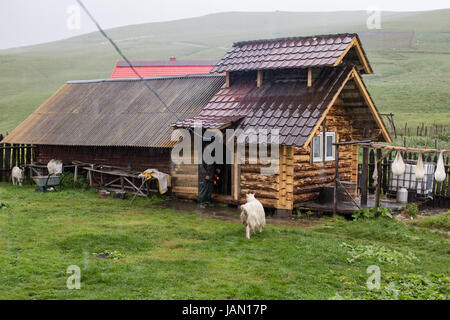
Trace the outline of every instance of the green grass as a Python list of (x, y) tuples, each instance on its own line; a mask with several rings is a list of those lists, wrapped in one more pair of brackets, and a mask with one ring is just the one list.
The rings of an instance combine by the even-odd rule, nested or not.
[[(128, 201), (116, 199), (99, 199), (94, 191), (80, 191), (66, 190), (60, 193), (38, 193), (29, 185), (22, 188), (0, 183), (0, 198), (4, 205), (0, 212), (0, 299), (22, 299), (263, 299), (327, 299), (351, 292), (353, 297), (364, 297), (368, 265), (377, 264), (381, 269), (383, 280), (394, 273), (407, 276), (410, 272), (424, 277), (429, 273), (450, 275), (450, 247), (447, 239), (442, 235), (427, 230), (411, 228), (393, 220), (375, 219), (349, 222), (340, 217), (309, 218), (309, 227), (268, 224), (264, 231), (248, 240), (244, 236), (244, 228), (237, 222), (226, 222), (195, 213), (179, 212), (158, 206), (155, 199), (138, 199), (131, 207)], [(353, 246), (375, 245), (384, 247), (384, 252), (408, 255), (413, 254), (420, 261), (413, 264), (401, 261), (397, 266), (370, 256), (347, 262), (351, 256), (343, 242)], [(66, 289), (67, 269), (71, 264), (81, 267), (81, 290)], [(114, 259), (100, 259), (93, 254), (112, 252)]]
[(421, 219), (412, 221), (411, 224), (421, 227), (450, 231), (450, 211), (448, 211), (448, 212), (431, 216), (429, 216), (422, 218)]
[[(380, 112), (394, 112), (397, 125), (402, 127), (406, 121), (411, 128), (423, 122), (430, 125), (434, 123), (450, 125), (450, 111), (448, 104), (450, 93), (450, 67), (448, 63), (450, 47), (450, 9), (425, 12), (381, 12), (382, 30), (372, 31), (376, 33), (407, 31), (415, 31), (411, 47), (399, 49), (395, 41), (379, 39), (375, 42), (366, 37), (362, 42), (375, 73), (363, 77)], [(181, 59), (220, 59), (234, 41), (263, 38), (343, 32), (368, 32), (366, 25), (366, 11), (317, 13), (281, 12), (253, 13), (249, 12), (235, 12), (214, 14), (195, 18), (159, 23), (135, 25), (107, 30), (130, 59), (167, 60), (171, 55)], [(0, 132), (11, 131), (67, 80), (105, 78), (110, 77), (115, 61), (119, 58), (109, 44), (96, 32), (85, 35), (41, 45), (5, 50), (0, 50)]]

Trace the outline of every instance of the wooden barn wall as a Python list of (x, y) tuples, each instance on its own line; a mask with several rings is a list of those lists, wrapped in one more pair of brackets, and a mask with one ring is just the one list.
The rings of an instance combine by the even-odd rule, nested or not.
[(240, 202), (245, 204), (245, 198), (247, 193), (254, 193), (256, 198), (266, 207), (281, 209), (293, 209), (293, 194), (294, 182), (293, 178), (294, 174), (293, 165), (294, 157), (293, 147), (287, 146), (280, 146), (279, 153), (279, 169), (277, 174), (268, 175), (261, 173), (261, 168), (269, 166), (267, 165), (262, 165), (258, 160), (258, 164), (250, 164), (248, 156), (248, 147), (245, 163), (240, 165)]
[[(294, 147), (294, 189), (293, 187), (294, 204), (306, 201), (312, 200), (318, 196), (321, 186), (334, 182), (335, 161), (317, 162), (312, 162), (311, 143), (306, 147)], [(326, 132), (336, 132), (336, 141), (343, 142), (352, 140), (352, 120), (348, 110), (344, 105), (340, 104), (332, 107), (326, 117)], [(341, 181), (347, 181), (356, 182), (357, 176), (357, 148), (351, 145), (340, 147), (339, 166), (339, 174)], [(318, 134), (324, 129), (321, 125), (316, 134)]]
[(198, 164), (194, 164), (192, 150), (191, 153), (191, 164), (178, 164), (172, 163), (171, 165), (172, 187), (172, 191), (177, 197), (191, 199), (198, 199), (198, 176), (199, 172), (198, 168), (199, 166)]
[(52, 159), (57, 159), (66, 163), (74, 161), (78, 161), (100, 165), (107, 165), (121, 167), (130, 167), (136, 170), (144, 170), (150, 168), (155, 168), (162, 172), (170, 173), (170, 148), (153, 148), (131, 147), (98, 147), (76, 146), (63, 146), (39, 145), (36, 149), (36, 161), (43, 163), (47, 163)]

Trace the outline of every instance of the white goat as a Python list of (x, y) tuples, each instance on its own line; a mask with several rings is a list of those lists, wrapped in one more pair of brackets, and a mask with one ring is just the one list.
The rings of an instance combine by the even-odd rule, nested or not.
[(22, 169), (16, 166), (14, 167), (13, 168), (11, 174), (11, 178), (13, 185), (17, 185), (22, 186), (22, 183), (24, 178), (24, 174)]
[(260, 201), (255, 198), (254, 194), (249, 193), (246, 197), (248, 203), (241, 205), (241, 212), (240, 217), (243, 224), (246, 230), (246, 238), (250, 240), (250, 230), (254, 233), (257, 232), (254, 230), (259, 229), (260, 233), (265, 223), (265, 214), (263, 206)]
[(55, 175), (61, 173), (62, 173), (62, 167), (63, 165), (61, 161), (52, 159), (52, 160), (49, 161), (47, 165), (49, 175)]

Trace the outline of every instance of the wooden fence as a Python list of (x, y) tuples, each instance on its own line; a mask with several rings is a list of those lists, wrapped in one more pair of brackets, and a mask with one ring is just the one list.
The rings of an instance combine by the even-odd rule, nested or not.
[(406, 121), (404, 127), (399, 128), (397, 133), (401, 136), (417, 136), (426, 137), (432, 139), (442, 136), (446, 136), (448, 133), (448, 127), (442, 124), (426, 125), (423, 123), (417, 126), (412, 126), (414, 127), (409, 126)]
[[(446, 173), (446, 179), (442, 182), (436, 182), (434, 179), (434, 172), (433, 174), (432, 193), (431, 195), (432, 199), (429, 199), (429, 204), (436, 207), (450, 208), (450, 164), (449, 166), (450, 156), (444, 156), (444, 161)], [(383, 159), (381, 166), (381, 178), (381, 189), (384, 194), (390, 194), (389, 188), (391, 176), (391, 164), (395, 156), (395, 152), (391, 152), (387, 157)], [(376, 161), (375, 153), (372, 148), (369, 153), (369, 164), (368, 168), (369, 172), (368, 187), (369, 193), (375, 193), (373, 174), (375, 169)], [(400, 152), (405, 162), (412, 162), (418, 160), (418, 153), (410, 152)], [(437, 154), (423, 153), (422, 155), (424, 163), (425, 162), (437, 164), (438, 156)], [(362, 164), (359, 164), (358, 184), (358, 188), (360, 188), (360, 178), (362, 171)]]
[[(33, 146), (24, 144), (0, 144), (0, 181), (4, 182), (9, 181), (10, 177), (11, 169), (15, 166), (23, 166), (32, 163), (33, 159)], [(3, 139), (3, 135), (0, 133), (0, 141)]]

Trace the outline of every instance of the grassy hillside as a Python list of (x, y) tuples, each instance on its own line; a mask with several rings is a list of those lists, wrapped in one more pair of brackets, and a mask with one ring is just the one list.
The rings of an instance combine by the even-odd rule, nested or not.
[[(250, 39), (342, 32), (359, 32), (375, 74), (364, 78), (379, 109), (383, 112), (393, 112), (400, 126), (406, 120), (410, 126), (424, 121), (430, 124), (434, 122), (450, 125), (450, 109), (448, 105), (450, 96), (450, 9), (428, 12), (381, 12), (381, 30), (367, 30), (366, 25), (366, 11), (317, 13), (298, 13), (282, 12), (260, 13), (223, 13), (182, 20), (129, 26), (108, 30), (108, 32), (117, 42), (130, 59), (167, 59), (172, 55), (180, 59), (209, 59), (220, 58), (235, 41)], [(97, 32), (60, 41), (33, 46), (0, 51), (0, 132), (10, 131), (24, 119), (67, 80), (101, 78), (108, 78), (118, 57), (110, 46)]]

